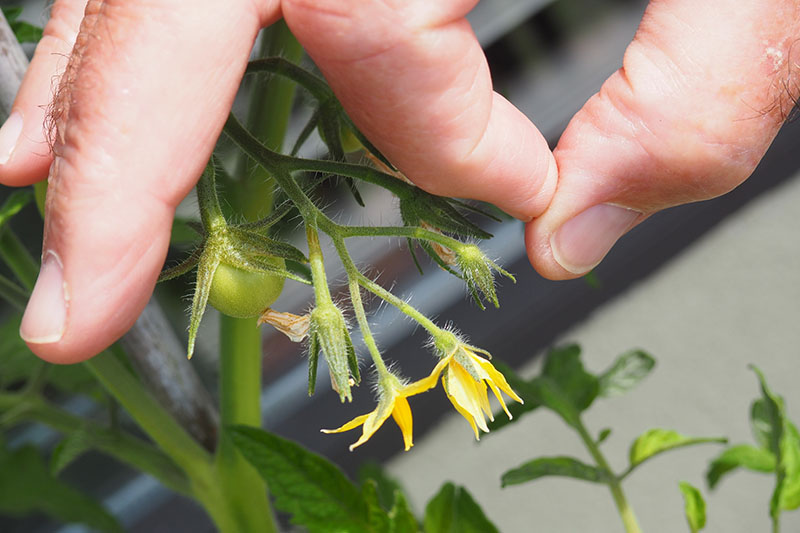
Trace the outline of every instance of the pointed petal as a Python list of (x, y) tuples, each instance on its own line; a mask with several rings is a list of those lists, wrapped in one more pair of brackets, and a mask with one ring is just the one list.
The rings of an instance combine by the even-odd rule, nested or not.
[(369, 416), (375, 412), (373, 412), (358, 416), (340, 427), (335, 429), (321, 429), (321, 432), (328, 434), (333, 433), (338, 433), (347, 431), (351, 430), (364, 423)]
[(392, 412), (395, 399), (394, 397), (389, 402), (380, 401), (376, 410), (369, 414), (364, 422), (362, 436), (353, 444), (349, 447), (350, 451), (366, 442), (383, 424)]
[(392, 416), (397, 424), (400, 428), (403, 436), (405, 449), (407, 452), (413, 445), (412, 437), (413, 429), (413, 420), (411, 410), (408, 401), (403, 397), (398, 397), (392, 412)]
[(524, 403), (522, 399), (515, 393), (508, 383), (503, 374), (493, 367), (493, 366), (489, 361), (479, 362), (480, 367), (488, 374), (490, 380), (497, 385), (498, 388), (507, 394), (511, 398), (520, 403)]

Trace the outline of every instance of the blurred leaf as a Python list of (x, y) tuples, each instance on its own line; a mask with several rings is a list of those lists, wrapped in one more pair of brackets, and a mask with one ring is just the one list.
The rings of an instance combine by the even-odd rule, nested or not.
[(7, 222), (27, 205), (33, 198), (33, 194), (31, 189), (26, 188), (24, 189), (19, 189), (11, 193), (0, 208), (0, 228), (4, 226)]
[(629, 457), (630, 465), (627, 474), (642, 463), (656, 455), (678, 448), (699, 444), (712, 443), (726, 443), (728, 439), (722, 438), (702, 438), (686, 437), (673, 430), (657, 429), (651, 429), (639, 436), (633, 443), (629, 451)]
[(194, 220), (175, 217), (173, 221), (171, 232), (170, 244), (174, 245), (197, 244), (202, 238), (203, 232), (198, 230), (203, 226), (197, 227), (198, 222)]
[(583, 280), (589, 287), (593, 289), (598, 290), (602, 288), (602, 284), (594, 269), (583, 276)]
[(776, 459), (776, 485), (770, 503), (770, 515), (776, 523), (781, 510), (792, 510), (800, 507), (800, 436), (795, 426), (786, 419), (783, 400), (771, 391), (762, 372), (755, 366), (751, 365), (759, 380), (762, 396), (762, 403), (757, 408), (755, 404), (751, 410), (751, 419), (757, 440), (766, 443)]
[(366, 532), (382, 533), (386, 530), (377, 530), (372, 526), (377, 520), (374, 515), (376, 508), (365, 502), (363, 496), (356, 487), (334, 464), (294, 443), (253, 427), (237, 426), (228, 428), (229, 434), (244, 457), (252, 464), (267, 483), (274, 498), (275, 507), (290, 514), (292, 523), (303, 526), (312, 532), (346, 531), (355, 533)]
[(420, 528), (416, 518), (411, 510), (406, 498), (400, 490), (395, 491), (395, 499), (394, 504), (389, 514), (391, 521), (390, 533), (418, 533)]
[(786, 426), (781, 444), (781, 466), (784, 471), (784, 475), (781, 488), (780, 501), (780, 508), (783, 510), (793, 510), (800, 507), (800, 436), (796, 427), (791, 423), (786, 420)]
[(25, 516), (40, 511), (64, 523), (81, 523), (100, 531), (116, 533), (124, 531), (117, 520), (95, 501), (50, 475), (37, 449), (31, 445), (12, 451), (0, 447), (0, 512), (14, 516)]
[(608, 483), (608, 478), (602, 470), (571, 457), (544, 457), (533, 460), (506, 472), (502, 476), (502, 487), (519, 484), (549, 476), (569, 477), (599, 483)]
[(688, 483), (681, 481), (679, 486), (684, 498), (685, 506), (685, 514), (691, 533), (697, 533), (705, 527), (706, 521), (706, 517), (705, 502), (699, 490)]
[(597, 438), (596, 443), (598, 445), (602, 443), (611, 435), (612, 431), (610, 428), (605, 428), (600, 431), (600, 432)]
[(51, 475), (56, 476), (65, 468), (81, 455), (91, 448), (91, 436), (84, 430), (80, 429), (67, 436), (58, 443), (54, 449), (50, 459), (50, 471)]
[(20, 43), (31, 42), (36, 43), (42, 38), (42, 29), (26, 22), (16, 20), (22, 12), (22, 7), (3, 7), (2, 11), (15, 35)]
[(379, 502), (384, 509), (389, 510), (395, 505), (396, 496), (395, 495), (397, 491), (403, 492), (400, 484), (394, 479), (388, 476), (380, 464), (375, 461), (369, 460), (361, 465), (358, 471), (358, 481), (361, 486), (370, 481), (375, 483)]
[(491, 523), (482, 510), (465, 488), (456, 486), (449, 482), (443, 485), (438, 494), (429, 501), (426, 507), (424, 523), (424, 532), (429, 533), (497, 533), (498, 529)]
[(551, 349), (547, 354), (542, 375), (551, 379), (555, 382), (577, 411), (582, 412), (589, 408), (597, 396), (599, 389), (598, 378), (585, 370), (580, 358), (581, 354), (581, 348), (577, 343)]
[[(34, 355), (18, 335), (22, 314), (18, 313), (10, 316), (0, 324), (0, 388), (7, 387), (12, 384), (24, 381), (34, 373), (41, 360)], [(100, 386), (83, 365), (49, 365), (49, 370), (46, 377), (46, 383), (62, 392), (89, 395), (95, 398), (99, 397)]]
[(541, 376), (534, 379), (533, 383), (534, 393), (535, 397), (540, 404), (550, 409), (560, 416), (567, 424), (573, 427), (578, 427), (580, 424), (580, 413), (570, 398), (557, 383), (548, 377)]
[(750, 412), (751, 430), (758, 445), (767, 450), (771, 450), (774, 437), (771, 417), (772, 415), (771, 410), (767, 402), (763, 399), (757, 399), (752, 403)]
[(390, 527), (390, 519), (387, 513), (382, 507), (378, 499), (377, 486), (375, 480), (367, 480), (362, 486), (361, 492), (363, 500), (366, 505), (367, 511), (367, 519), (371, 531), (382, 532), (389, 531)]
[(724, 475), (740, 467), (759, 472), (773, 472), (776, 466), (774, 454), (767, 449), (759, 448), (749, 445), (744, 444), (730, 447), (724, 451), (716, 458), (712, 461), (706, 474), (707, 481), (710, 489), (714, 489)]
[(641, 350), (631, 350), (619, 356), (609, 369), (599, 376), (599, 395), (606, 397), (620, 396), (632, 389), (643, 379), (648, 375), (655, 365), (655, 360), (652, 356)]

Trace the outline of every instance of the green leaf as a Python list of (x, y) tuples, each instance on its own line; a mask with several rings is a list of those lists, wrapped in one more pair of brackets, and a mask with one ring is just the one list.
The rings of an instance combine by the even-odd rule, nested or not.
[[(22, 314), (17, 313), (10, 316), (0, 324), (0, 388), (5, 388), (12, 384), (26, 381), (36, 370), (42, 361), (34, 355), (18, 335)], [(97, 399), (100, 395), (100, 386), (83, 365), (49, 365), (46, 377), (47, 384), (62, 392), (74, 394), (84, 394)]]
[(23, 11), (23, 8), (18, 6), (11, 6), (7, 7), (2, 7), (2, 12), (8, 23), (10, 24), (16, 21), (16, 20)]
[(611, 435), (612, 431), (610, 428), (605, 428), (600, 431), (600, 432), (597, 438), (596, 443), (598, 445), (602, 443)]
[(609, 369), (599, 376), (599, 395), (606, 397), (619, 396), (634, 388), (643, 379), (648, 375), (655, 365), (655, 360), (652, 356), (641, 350), (631, 350), (619, 356)]
[(394, 504), (389, 514), (391, 521), (390, 533), (418, 533), (420, 529), (419, 525), (403, 493), (399, 489), (395, 493), (395, 499)]
[(27, 189), (19, 189), (10, 194), (6, 200), (0, 208), (0, 228), (2, 228), (9, 220), (23, 209), (27, 204), (31, 202), (33, 198), (33, 194), (31, 189), (25, 188)]
[(701, 438), (687, 437), (673, 430), (657, 429), (651, 429), (639, 436), (633, 443), (629, 451), (629, 457), (630, 465), (627, 474), (642, 463), (656, 455), (678, 448), (699, 444), (710, 443), (726, 443), (728, 439), (722, 438)]
[(705, 527), (706, 521), (706, 515), (705, 502), (699, 490), (688, 483), (683, 481), (678, 484), (681, 490), (685, 503), (685, 513), (691, 533), (697, 533)]
[(598, 378), (585, 370), (580, 358), (582, 350), (578, 344), (572, 344), (551, 349), (547, 355), (541, 375), (549, 378), (556, 383), (563, 393), (569, 399), (573, 406), (579, 413), (589, 408), (597, 396), (599, 389)]
[(560, 388), (558, 384), (551, 379), (546, 377), (541, 376), (534, 379), (532, 384), (535, 396), (538, 403), (550, 409), (560, 416), (567, 424), (573, 427), (578, 427), (580, 423), (580, 412), (575, 406), (570, 397)]
[(252, 464), (267, 483), (274, 498), (275, 507), (290, 514), (292, 523), (303, 526), (312, 532), (341, 532), (351, 533), (370, 532), (383, 533), (374, 529), (370, 518), (375, 509), (370, 508), (355, 485), (334, 465), (324, 458), (307, 450), (296, 444), (256, 428), (244, 426), (227, 428), (230, 435), (244, 457)]
[(22, 7), (3, 7), (2, 11), (15, 35), (20, 43), (29, 42), (38, 42), (42, 36), (42, 29), (23, 21), (16, 20), (22, 12)]
[(771, 450), (774, 437), (772, 414), (769, 404), (763, 399), (757, 399), (752, 403), (750, 413), (751, 430), (754, 438), (761, 447), (767, 450)]
[(524, 483), (544, 477), (551, 476), (569, 477), (597, 483), (608, 483), (608, 476), (601, 470), (571, 457), (559, 456), (561, 457), (544, 457), (533, 460), (506, 472), (502, 476), (501, 483), (502, 487)]
[(768, 443), (768, 448), (776, 458), (776, 484), (770, 503), (770, 515), (776, 523), (781, 510), (791, 510), (800, 507), (800, 436), (795, 426), (786, 419), (783, 400), (771, 391), (762, 372), (755, 366), (751, 365), (759, 380), (763, 404), (757, 407), (754, 405), (751, 411), (751, 417), (758, 440)]
[(396, 497), (396, 492), (402, 492), (402, 488), (396, 480), (387, 475), (380, 463), (370, 460), (361, 465), (358, 471), (358, 481), (361, 486), (368, 482), (374, 482), (376, 486), (379, 502), (384, 509), (389, 510), (395, 505)]
[(424, 532), (429, 533), (497, 533), (498, 529), (491, 523), (482, 510), (465, 488), (456, 486), (449, 482), (443, 485), (438, 494), (431, 499), (426, 507), (424, 522)]
[(783, 438), (781, 442), (781, 466), (784, 472), (781, 488), (780, 499), (780, 508), (783, 510), (793, 510), (800, 507), (800, 436), (796, 427), (787, 420)]
[(390, 519), (386, 511), (382, 508), (378, 498), (377, 485), (375, 481), (371, 480), (367, 480), (362, 487), (362, 497), (367, 509), (367, 518), (371, 531), (384, 532), (390, 530)]
[(710, 489), (714, 489), (724, 475), (740, 467), (759, 472), (773, 472), (776, 467), (775, 456), (769, 450), (745, 444), (730, 447), (724, 451), (710, 463), (709, 468), (706, 474), (706, 478)]
[(60, 441), (54, 449), (50, 459), (50, 472), (53, 476), (57, 476), (60, 472), (80, 456), (91, 448), (91, 438), (85, 430), (79, 429)]
[(13, 451), (0, 447), (0, 512), (14, 516), (25, 516), (37, 512), (42, 512), (62, 522), (69, 523), (81, 523), (99, 531), (115, 533), (124, 531), (117, 520), (104, 509), (100, 504), (50, 475), (37, 449), (32, 446), (26, 446)]

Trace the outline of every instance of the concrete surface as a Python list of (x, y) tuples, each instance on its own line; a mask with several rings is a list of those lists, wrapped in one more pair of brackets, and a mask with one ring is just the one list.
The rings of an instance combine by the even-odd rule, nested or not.
[[(800, 281), (800, 221), (797, 216), (800, 200), (800, 175), (758, 198), (710, 232), (653, 275), (614, 300), (562, 337), (562, 341), (581, 343), (589, 370), (603, 371), (619, 353), (637, 346), (650, 352), (659, 360), (656, 369), (635, 391), (616, 399), (599, 399), (584, 417), (593, 433), (610, 426), (615, 431), (602, 447), (615, 470), (625, 468), (629, 443), (644, 430), (655, 427), (674, 429), (691, 436), (728, 436), (732, 443), (752, 443), (749, 427), (749, 403), (759, 395), (757, 381), (746, 365), (755, 362), (765, 373), (773, 389), (785, 397), (790, 418), (800, 423)], [(574, 455), (589, 463), (590, 459), (575, 435), (553, 414), (541, 410), (528, 414), (522, 422), (474, 442), (468, 424), (455, 412), (416, 444), (412, 451), (396, 457), (388, 468), (407, 487), (418, 512), (447, 478), (466, 486), (502, 532), (620, 532), (622, 527), (606, 487), (569, 479), (549, 478), (501, 490), (501, 473), (541, 455)], [(747, 472), (731, 473), (710, 496), (703, 478), (709, 460), (723, 449), (715, 444), (673, 451), (649, 462), (627, 480), (625, 490), (645, 532), (687, 532), (678, 482), (683, 479), (702, 489), (708, 504), (707, 532), (748, 533), (769, 531), (768, 503), (775, 480), (769, 476)], [(783, 514), (782, 532), (800, 531), (800, 511)], [(522, 371), (527, 377), (537, 372), (535, 362)]]

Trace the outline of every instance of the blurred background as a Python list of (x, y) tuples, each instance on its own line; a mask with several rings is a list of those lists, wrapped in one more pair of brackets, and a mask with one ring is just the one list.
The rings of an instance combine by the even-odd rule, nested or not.
[[(588, 369), (600, 372), (620, 353), (631, 348), (643, 348), (659, 360), (654, 373), (633, 392), (620, 398), (598, 401), (585, 417), (590, 429), (614, 428), (604, 447), (613, 466), (622, 469), (630, 441), (646, 429), (662, 426), (692, 436), (728, 436), (733, 443), (750, 442), (748, 410), (759, 389), (747, 363), (759, 364), (775, 390), (785, 396), (789, 415), (798, 421), (800, 410), (800, 253), (798, 124), (787, 124), (751, 180), (723, 198), (661, 212), (623, 238), (589, 279), (555, 283), (540, 278), (528, 265), (522, 244), (522, 225), (514, 220), (485, 226), (495, 236), (484, 248), (518, 278), (516, 284), (500, 282), (500, 308), (482, 311), (467, 299), (462, 283), (429, 263), (420, 277), (403, 242), (364, 241), (352, 247), (359, 264), (396, 281), (393, 291), (441, 323), (452, 322), (478, 345), (528, 376), (536, 372), (537, 358), (547, 347), (568, 342), (580, 343)], [(409, 491), (417, 512), (448, 478), (467, 487), (502, 532), (622, 531), (611, 499), (604, 487), (552, 478), (501, 490), (500, 474), (536, 456), (571, 454), (589, 460), (578, 439), (552, 414), (538, 410), (522, 422), (475, 443), (469, 425), (453, 411), (443, 394), (422, 395), (413, 399), (415, 447), (404, 454), (399, 432), (391, 422), (354, 453), (347, 451), (356, 434), (321, 435), (318, 428), (331, 428), (372, 409), (373, 400), (366, 386), (358, 391), (352, 405), (340, 405), (322, 376), (315, 397), (306, 396), (306, 364), (301, 347), (264, 328), (264, 426), (334, 460), (353, 478), (366, 459), (383, 464)], [(647, 3), (640, 0), (481, 0), (469, 18), (489, 57), (496, 89), (523, 110), (554, 145), (569, 119), (617, 68)], [(773, 479), (746, 472), (736, 473), (709, 496), (702, 478), (709, 460), (720, 451), (710, 444), (665, 455), (632, 476), (626, 490), (645, 532), (687, 531), (677, 482), (684, 479), (705, 490), (709, 516), (707, 532), (750, 532), (769, 530), (768, 501)], [(62, 478), (98, 496), (131, 532), (213, 531), (200, 507), (164, 489), (149, 477), (133, 472), (98, 454), (87, 454), (66, 469)], [(429, 370), (432, 360), (422, 345), (427, 337), (391, 309), (374, 305), (372, 318), (379, 346), (408, 376), (419, 377)], [(395, 204), (383, 191), (363, 187), (366, 210), (343, 194), (335, 208), (345, 219), (389, 223), (400, 222)], [(202, 326), (198, 354), (192, 361), (209, 387), (215, 388), (216, 322), (211, 308)], [(185, 340), (187, 284), (162, 286), (158, 296), (180, 337)], [(15, 520), (0, 517), (0, 532), (81, 532), (80, 527), (55, 525), (42, 516)], [(59, 442), (57, 433), (32, 425), (10, 434), (10, 445), (32, 441), (47, 448)], [(294, 284), (273, 307), (298, 313), (309, 307), (311, 292)], [(29, 243), (39, 243), (41, 224), (33, 208), (15, 221), (15, 228)], [(65, 395), (64, 407), (79, 414), (91, 414), (98, 404), (80, 396)], [(43, 26), (47, 14), (41, 1), (25, 2), (24, 20)], [(800, 531), (800, 512), (784, 516), (784, 531)], [(300, 101), (290, 139), (302, 128), (301, 118), (309, 111)], [(195, 208), (190, 198), (180, 211), (190, 217)], [(329, 279), (344, 279), (333, 268)], [(0, 188), (0, 202), (10, 192)]]

